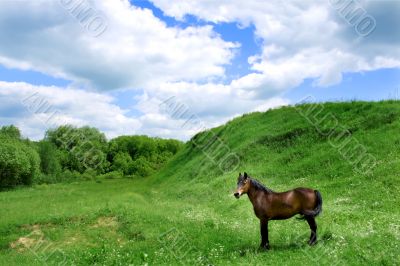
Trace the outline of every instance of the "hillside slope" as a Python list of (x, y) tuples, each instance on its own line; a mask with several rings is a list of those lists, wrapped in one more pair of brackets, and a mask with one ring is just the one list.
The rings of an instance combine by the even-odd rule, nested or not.
[[(193, 210), (195, 216), (216, 216), (214, 223), (221, 219), (231, 220), (245, 225), (239, 229), (242, 233), (251, 232), (252, 245), (257, 246), (259, 240), (257, 220), (253, 214), (250, 202), (244, 197), (238, 202), (232, 196), (238, 173), (245, 171), (273, 190), (282, 191), (301, 186), (316, 188), (321, 191), (324, 198), (324, 213), (318, 220), (322, 237), (326, 242), (323, 250), (324, 256), (329, 253), (332, 258), (351, 263), (365, 260), (386, 263), (399, 262), (398, 245), (400, 234), (400, 209), (399, 205), (400, 179), (400, 101), (386, 101), (384, 102), (357, 102), (309, 104), (243, 115), (221, 126), (199, 134), (192, 138), (185, 147), (150, 183), (157, 187), (170, 198), (178, 198), (183, 201), (182, 208)], [(297, 222), (273, 222), (271, 246), (283, 244), (288, 234), (295, 234), (299, 227), (303, 234), (308, 234), (307, 227)], [(223, 156), (232, 153), (236, 154), (240, 161), (227, 166)], [(287, 226), (292, 226), (293, 232)]]
[[(154, 178), (157, 182), (165, 180), (169, 182), (174, 179), (189, 181), (195, 178), (208, 183), (207, 179), (224, 175), (246, 170), (254, 176), (281, 183), (294, 180), (311, 178), (316, 181), (320, 180), (333, 181), (356, 177), (367, 180), (379, 178), (388, 179), (397, 173), (400, 165), (397, 163), (400, 145), (400, 102), (394, 101), (372, 103), (368, 102), (361, 102), (310, 104), (293, 107), (286, 107), (262, 113), (258, 112), (244, 115), (229, 122), (225, 125), (200, 133), (191, 139), (180, 153)], [(225, 160), (229, 154), (234, 154), (238, 160)], [(392, 171), (384, 172), (389, 166)]]

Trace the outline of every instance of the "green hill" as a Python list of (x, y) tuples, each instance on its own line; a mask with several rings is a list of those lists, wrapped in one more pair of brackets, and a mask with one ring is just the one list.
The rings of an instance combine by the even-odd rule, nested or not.
[[(311, 104), (282, 108), (261, 113), (246, 114), (212, 130), (198, 134), (187, 143), (184, 150), (162, 171), (152, 180), (171, 198), (178, 196), (183, 200), (182, 208), (192, 209), (196, 215), (204, 214), (204, 219), (219, 228), (210, 235), (227, 230), (226, 239), (215, 237), (222, 244), (228, 242), (232, 244), (231, 252), (240, 247), (256, 248), (259, 240), (257, 219), (252, 212), (252, 206), (244, 196), (239, 203), (232, 198), (231, 193), (235, 187), (238, 173), (245, 171), (276, 191), (282, 191), (301, 186), (316, 188), (320, 190), (324, 198), (324, 213), (318, 220), (322, 245), (312, 256), (323, 255), (326, 265), (339, 258), (344, 263), (357, 264), (365, 261), (391, 264), (400, 261), (397, 250), (400, 234), (399, 220), (400, 214), (399, 200), (400, 184), (400, 104), (396, 101), (385, 102), (358, 102)], [(271, 243), (280, 252), (262, 256), (254, 255), (254, 261), (261, 262), (275, 258), (277, 262), (289, 262), (281, 257), (297, 241), (304, 245), (308, 233), (306, 225), (295, 221), (274, 221), (270, 227), (272, 232)], [(232, 232), (220, 224), (220, 218), (242, 225)], [(240, 160), (231, 164), (232, 172), (225, 158), (226, 154), (236, 154)], [(240, 258), (240, 262), (246, 263), (246, 258)]]
[[(92, 264), (103, 265), (153, 265), (202, 264), (225, 265), (264, 265), (269, 264), (296, 265), (303, 263), (314, 265), (346, 265), (375, 264), (394, 265), (399, 263), (400, 213), (399, 201), (400, 139), (400, 103), (396, 101), (362, 102), (308, 104), (243, 115), (222, 126), (197, 134), (183, 148), (161, 171), (149, 178), (133, 180), (120, 179), (67, 185), (59, 184), (0, 193), (1, 210), (0, 233), (3, 237), (0, 243), (0, 264), (31, 264), (35, 259), (23, 246), (17, 249), (22, 236), (39, 230), (46, 240), (63, 252), (45, 261), (51, 264), (63, 260), (79, 265)], [(294, 219), (270, 222), (270, 252), (259, 252), (259, 223), (246, 196), (237, 201), (232, 195), (238, 174), (245, 171), (275, 191), (283, 191), (302, 186), (318, 189), (324, 198), (323, 213), (317, 220), (319, 231), (319, 243), (314, 247), (307, 247), (309, 229), (306, 222)], [(42, 202), (52, 202), (43, 207)]]
[[(375, 188), (384, 190), (394, 184), (399, 167), (398, 160), (400, 141), (400, 103), (395, 101), (377, 102), (361, 102), (310, 104), (293, 107), (286, 107), (262, 113), (258, 112), (244, 115), (229, 122), (225, 125), (200, 133), (191, 139), (180, 153), (160, 172), (154, 177), (152, 181), (169, 183), (178, 181), (209, 184), (213, 182), (227, 183), (232, 186), (238, 171), (246, 171), (271, 186), (285, 187), (291, 183), (300, 181), (311, 186), (330, 183), (361, 180), (366, 184), (380, 180), (385, 183)], [(383, 197), (382, 193), (374, 193), (371, 197)]]

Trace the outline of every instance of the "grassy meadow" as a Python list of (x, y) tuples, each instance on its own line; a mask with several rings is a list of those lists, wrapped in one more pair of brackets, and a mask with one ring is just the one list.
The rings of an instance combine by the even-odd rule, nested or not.
[[(0, 193), (0, 265), (268, 265), (400, 265), (400, 133), (400, 103), (395, 100), (376, 103), (363, 102), (331, 103), (317, 106), (320, 118), (332, 114), (338, 122), (336, 129), (314, 124), (303, 116), (312, 105), (282, 108), (262, 113), (252, 113), (235, 119), (224, 125), (196, 135), (160, 171), (147, 178), (97, 178), (93, 180), (18, 188)], [(317, 218), (319, 241), (315, 247), (308, 247), (309, 228), (306, 222), (295, 219), (271, 222), (269, 227), (271, 250), (266, 252), (259, 251), (259, 223), (246, 196), (237, 201), (232, 195), (238, 174), (245, 171), (275, 191), (283, 191), (302, 186), (318, 189), (324, 199), (322, 215)], [(333, 136), (340, 136), (340, 127), (352, 133), (348, 140), (365, 147), (367, 152), (376, 159), (369, 172), (355, 171), (356, 166), (342, 149), (333, 146), (326, 132), (331, 131)], [(239, 161), (222, 171), (220, 166), (227, 151), (237, 154)], [(220, 142), (210, 141), (217, 136)]]

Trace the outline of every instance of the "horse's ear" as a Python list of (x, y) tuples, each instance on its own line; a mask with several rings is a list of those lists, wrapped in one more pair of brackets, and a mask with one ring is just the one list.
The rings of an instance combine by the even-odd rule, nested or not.
[(239, 173), (239, 178), (241, 175), (241, 173)]
[(244, 174), (245, 179), (246, 178), (248, 178), (248, 176), (246, 172)]

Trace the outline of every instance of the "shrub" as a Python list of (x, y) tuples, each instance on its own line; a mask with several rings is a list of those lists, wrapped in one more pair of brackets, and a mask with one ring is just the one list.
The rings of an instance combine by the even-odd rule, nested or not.
[(147, 159), (143, 157), (139, 157), (138, 159), (131, 163), (130, 168), (130, 173), (133, 174), (133, 173), (138, 176), (145, 177), (150, 176), (154, 171), (152, 167)]
[(47, 141), (42, 141), (38, 143), (39, 148), (40, 164), (41, 170), (43, 174), (48, 175), (56, 176), (60, 174), (61, 172), (61, 167), (60, 160), (58, 155), (56, 146), (52, 143)]
[(69, 182), (77, 181), (82, 179), (82, 175), (79, 172), (75, 171), (65, 170), (60, 176), (60, 181), (64, 181)]
[(0, 135), (6, 136), (13, 139), (21, 139), (21, 135), (20, 130), (16, 127), (12, 125), (8, 126), (4, 126), (0, 128)]
[(62, 154), (61, 164), (63, 169), (69, 169), (83, 173), (88, 169), (95, 169), (98, 173), (102, 173), (108, 167), (108, 163), (106, 159), (107, 141), (104, 134), (97, 129), (96, 128), (86, 127), (77, 128), (69, 125), (65, 125), (47, 131), (45, 140), (55, 145)]
[(130, 165), (132, 164), (132, 160), (129, 154), (125, 152), (120, 152), (114, 157), (114, 161), (112, 165), (111, 169), (115, 171), (122, 171), (123, 173), (123, 174), (127, 175), (131, 174), (130, 169)]
[(9, 137), (2, 136), (0, 139), (0, 188), (9, 188), (13, 187), (17, 185), (30, 185), (35, 177), (38, 175), (40, 166), (40, 159), (38, 154), (36, 150), (19, 140), (9, 138)]
[(123, 172), (125, 176), (149, 176), (158, 170), (178, 152), (183, 146), (182, 142), (175, 140), (168, 140), (157, 138), (153, 138), (145, 136), (123, 136), (112, 139), (109, 143), (107, 158), (111, 165), (111, 170), (119, 170)]
[(94, 170), (92, 169), (88, 169), (81, 175), (82, 179), (87, 180), (94, 180), (96, 178), (97, 174), (98, 173)]
[(52, 175), (48, 175), (43, 173), (40, 173), (35, 177), (34, 182), (36, 184), (52, 184), (56, 183), (60, 181), (59, 176)]

